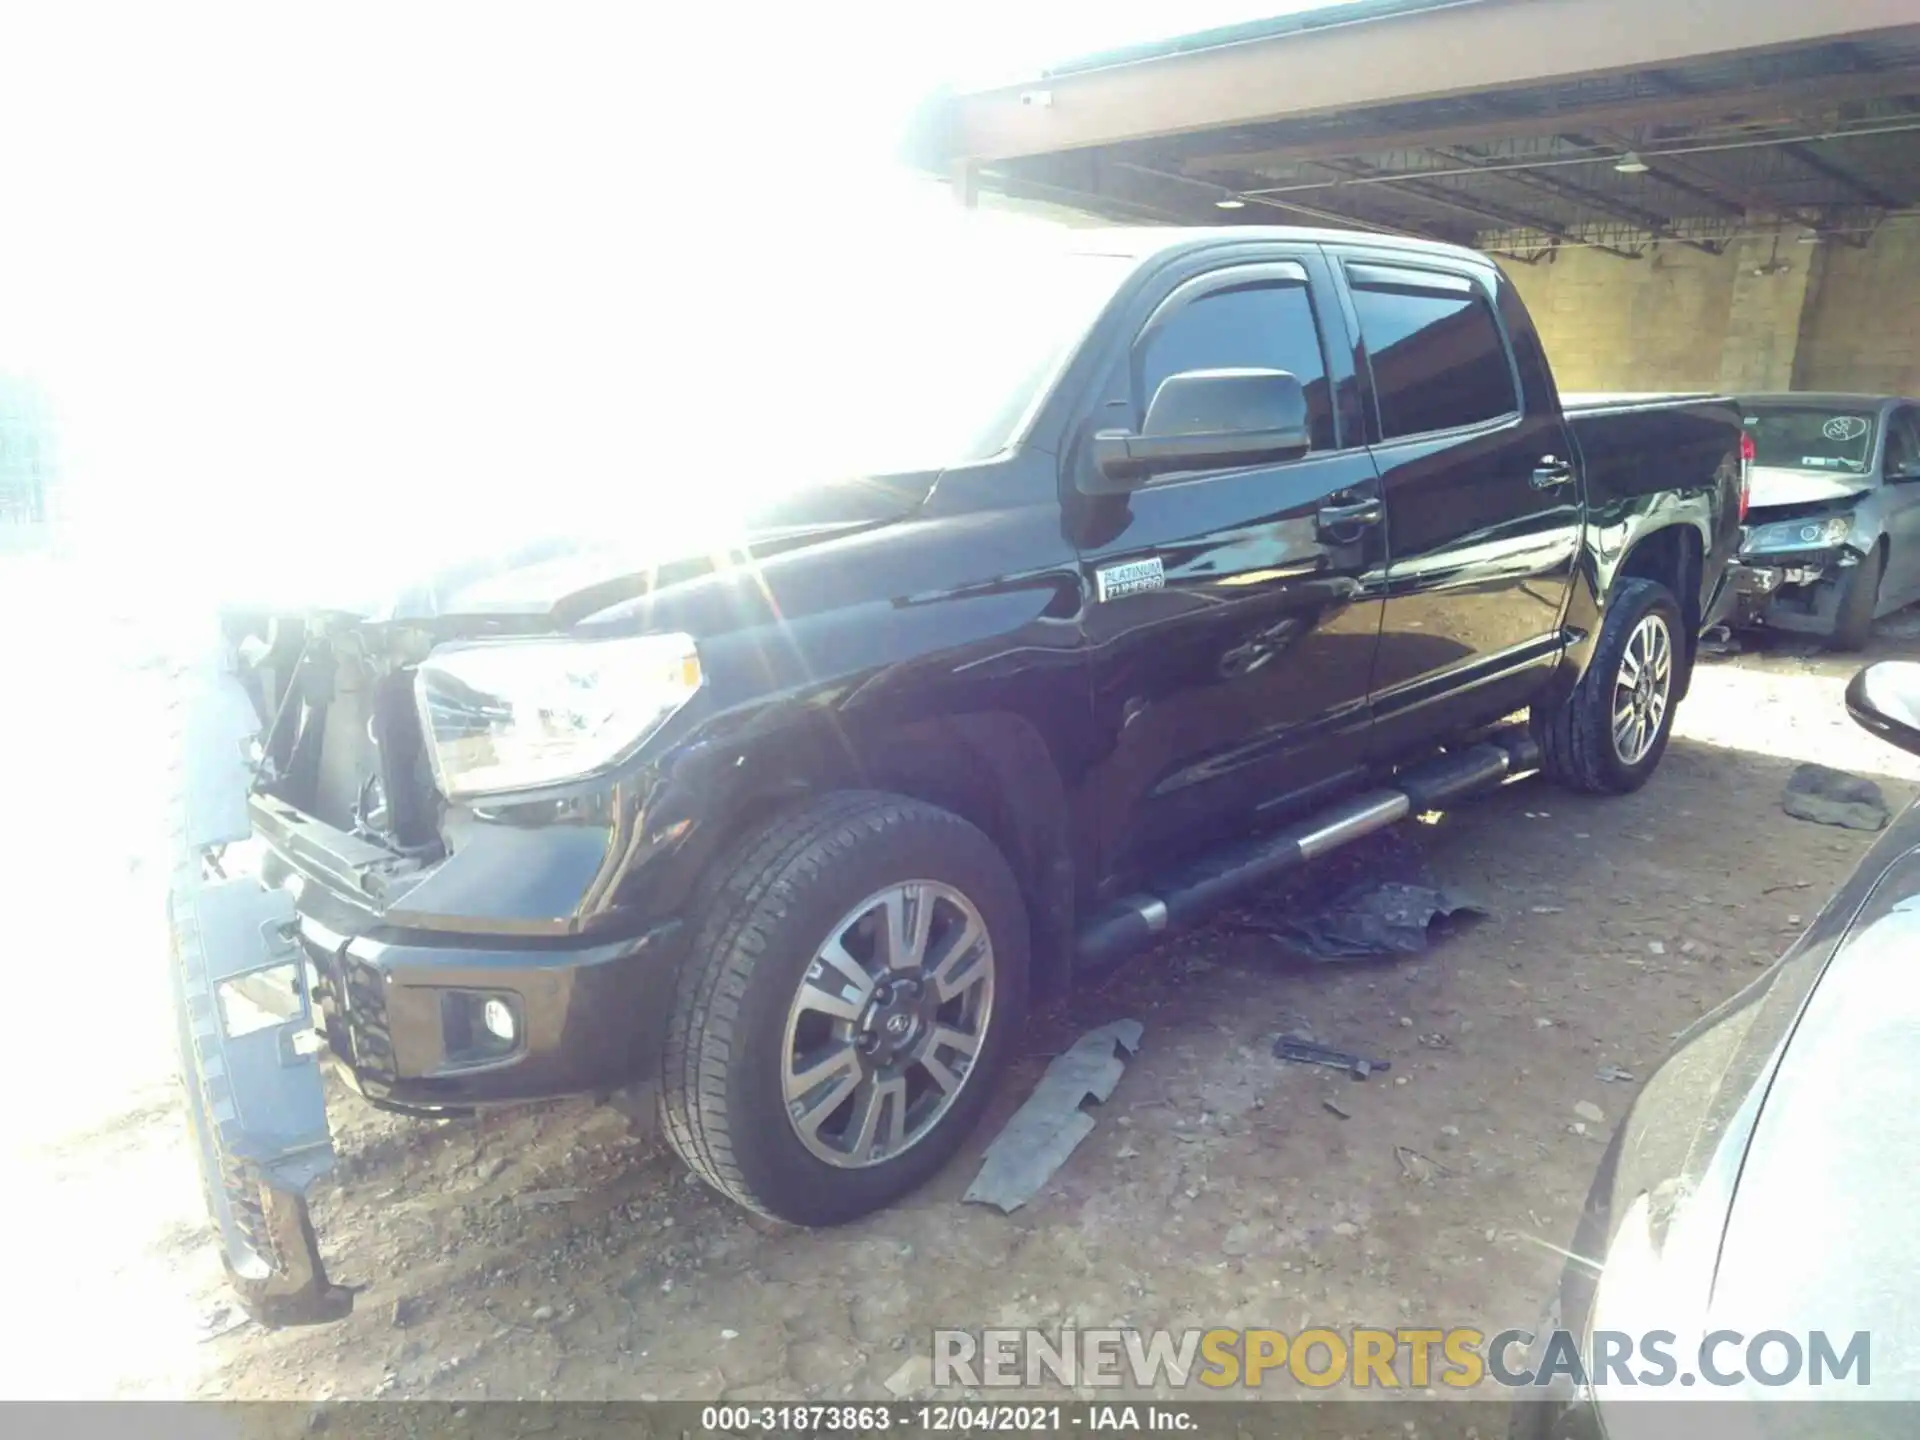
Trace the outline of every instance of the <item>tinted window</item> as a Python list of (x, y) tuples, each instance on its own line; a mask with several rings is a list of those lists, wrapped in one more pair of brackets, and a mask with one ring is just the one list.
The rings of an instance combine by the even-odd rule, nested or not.
[(1910, 408), (1896, 412), (1888, 431), (1884, 464), (1884, 475), (1910, 475), (1920, 468), (1920, 415)]
[(1766, 467), (1865, 473), (1871, 466), (1876, 435), (1876, 417), (1872, 412), (1806, 407), (1750, 407), (1744, 423), (1755, 444), (1755, 464)]
[(1383, 432), (1388, 439), (1476, 423), (1518, 410), (1507, 352), (1487, 299), (1475, 285), (1437, 277), (1431, 288), (1421, 283), (1378, 283), (1363, 278), (1366, 272), (1357, 267), (1351, 274), (1355, 307), (1370, 360)]
[(1332, 449), (1336, 443), (1329, 385), (1309, 291), (1305, 284), (1268, 284), (1214, 292), (1180, 308), (1153, 333), (1142, 356), (1141, 404), (1145, 405), (1168, 376), (1190, 370), (1229, 368), (1268, 368), (1290, 372), (1303, 384), (1313, 450)]

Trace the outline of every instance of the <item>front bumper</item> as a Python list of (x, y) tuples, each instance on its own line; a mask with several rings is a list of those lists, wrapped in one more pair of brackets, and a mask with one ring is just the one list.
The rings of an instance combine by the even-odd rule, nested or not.
[(1824, 635), (1832, 632), (1837, 619), (1841, 587), (1847, 571), (1860, 562), (1859, 554), (1843, 546), (1815, 550), (1743, 554), (1732, 561), (1729, 567), (1736, 599), (1729, 622), (1737, 626), (1764, 626), (1791, 632)]
[[(465, 942), (442, 936), (409, 941), (342, 918), (360, 911), (286, 855), (270, 849), (261, 867), (260, 884), (294, 894), (293, 936), (303, 956), (303, 979), (318, 1028), (358, 1090), (377, 1105), (412, 1110), (451, 1109), (614, 1090), (644, 1075), (657, 1060), (672, 995), (682, 927), (670, 920), (633, 936), (582, 944)], [(509, 1039), (489, 1033), (480, 1015), (491, 999), (512, 1017)]]
[[(510, 825), (467, 847), (463, 862), (407, 875), (393, 854), (250, 792), (256, 713), (227, 656), (192, 673), (182, 697), (170, 913), (172, 990), (189, 1126), (225, 1267), (248, 1314), (267, 1326), (341, 1319), (352, 1307), (352, 1291), (328, 1280), (306, 1199), (334, 1164), (318, 1051), (331, 1048), (356, 1087), (378, 1105), (429, 1112), (619, 1088), (649, 1071), (664, 1037), (678, 957), (680, 925), (670, 918), (624, 928), (610, 919), (580, 934), (553, 922), (518, 920), (521, 933), (465, 934), (422, 928), (403, 900), (407, 879), (455, 877), (462, 892), (516, 907), (574, 869), (594, 874), (587, 845), (603, 832), (588, 825), (559, 826), (545, 835)], [(512, 843), (511, 866), (500, 865), (500, 843)]]

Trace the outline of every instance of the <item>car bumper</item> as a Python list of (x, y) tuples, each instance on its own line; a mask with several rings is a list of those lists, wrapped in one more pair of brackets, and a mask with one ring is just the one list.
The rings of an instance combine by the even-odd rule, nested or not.
[(1737, 626), (1763, 626), (1792, 632), (1825, 635), (1832, 631), (1836, 622), (1841, 588), (1839, 582), (1861, 557), (1843, 546), (1818, 550), (1746, 554), (1735, 559), (1729, 567), (1736, 599), (1728, 621)]
[[(677, 969), (681, 925), (670, 920), (631, 936), (572, 946), (405, 941), (339, 929), (337, 897), (274, 852), (262, 868), (262, 883), (294, 890), (294, 936), (303, 957), (302, 977), (317, 1028), (362, 1095), (389, 1108), (436, 1110), (609, 1091), (634, 1082), (657, 1062)], [(506, 1017), (505, 1035), (488, 1028), (489, 1015)]]
[[(498, 922), (489, 934), (476, 917), (425, 916), (408, 905), (430, 884), (476, 894), (492, 866), (479, 846), (409, 877), (386, 875), (392, 856), (277, 800), (255, 795), (247, 801), (252, 834), (260, 844), (257, 883), (291, 897), (291, 937), (302, 954), (301, 986), (325, 1042), (363, 1096), (389, 1109), (442, 1110), (618, 1089), (645, 1074), (658, 1058), (678, 962), (681, 924), (669, 916), (626, 933), (606, 926), (576, 934), (521, 920)], [(522, 884), (550, 853), (558, 873), (568, 853), (559, 834), (550, 847), (533, 843), (535, 831), (522, 831), (527, 840), (513, 857)], [(489, 1015), (505, 1016), (501, 1030), (489, 1029)], [(453, 874), (470, 865), (482, 875)]]
[[(517, 900), (542, 879), (567, 878), (568, 836), (592, 835), (578, 824), (542, 839), (529, 833), (506, 869), (485, 843), (467, 846), (462, 879), (452, 861), (424, 869), (251, 791), (247, 743), (259, 720), (229, 662), (194, 668), (178, 705), (178, 789), (169, 901), (171, 985), (188, 1123), (225, 1269), (249, 1315), (266, 1325), (317, 1323), (348, 1314), (353, 1292), (328, 1280), (306, 1199), (334, 1163), (319, 1052), (331, 1047), (348, 1078), (377, 1105), (439, 1114), (476, 1105), (616, 1089), (649, 1072), (665, 1033), (682, 927), (660, 915), (623, 929), (616, 914), (580, 931), (511, 914), (485, 935), (423, 925), (399, 903), (411, 878), (457, 878), (465, 895), (489, 892)], [(488, 1031), (489, 1012), (507, 1019)]]

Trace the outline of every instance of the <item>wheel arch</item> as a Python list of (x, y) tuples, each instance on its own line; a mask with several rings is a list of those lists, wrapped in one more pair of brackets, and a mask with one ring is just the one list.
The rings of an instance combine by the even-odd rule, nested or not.
[(724, 837), (716, 836), (709, 864), (724, 862), (742, 840), (764, 828), (776, 815), (839, 790), (864, 789), (904, 795), (952, 812), (982, 831), (999, 848), (1018, 884), (1030, 919), (1033, 991), (1038, 999), (1062, 992), (1070, 975), (1075, 923), (1075, 873), (1065, 781), (1044, 738), (1031, 722), (1012, 712), (986, 711), (889, 723), (851, 724), (843, 711), (829, 743), (817, 733), (810, 742), (780, 744), (779, 763), (764, 768), (782, 782), (745, 798), (727, 819)]
[(1691, 524), (1676, 522), (1648, 531), (1636, 539), (1615, 567), (1608, 590), (1615, 590), (1624, 578), (1648, 579), (1664, 586), (1673, 594), (1680, 607), (1686, 654), (1674, 700), (1683, 700), (1689, 687), (1702, 619), (1701, 579), (1705, 545), (1698, 530)]
[(1026, 719), (1008, 712), (983, 712), (898, 725), (862, 739), (862, 782), (875, 788), (905, 794), (952, 811), (979, 828), (998, 847), (1012, 869), (1026, 905), (1032, 934), (1033, 982), (1036, 995), (1052, 995), (1064, 989), (1074, 948), (1074, 873), (1064, 780), (1040, 734)]

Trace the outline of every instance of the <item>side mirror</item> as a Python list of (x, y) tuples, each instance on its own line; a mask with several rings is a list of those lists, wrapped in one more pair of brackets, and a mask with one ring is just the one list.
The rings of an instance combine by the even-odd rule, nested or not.
[(1102, 494), (1134, 489), (1159, 473), (1268, 463), (1301, 457), (1311, 449), (1305, 395), (1298, 378), (1285, 371), (1262, 369), (1221, 369), (1180, 372), (1163, 381), (1150, 401), (1140, 434), (1107, 429), (1092, 436), (1093, 454), (1103, 480)]
[(1844, 698), (1850, 716), (1867, 731), (1910, 753), (1920, 755), (1920, 663), (1904, 661), (1884, 661), (1863, 668), (1851, 679)]

